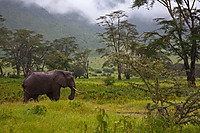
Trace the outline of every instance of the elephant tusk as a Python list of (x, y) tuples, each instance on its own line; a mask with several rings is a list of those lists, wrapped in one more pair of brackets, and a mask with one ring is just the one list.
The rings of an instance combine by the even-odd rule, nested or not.
[(81, 93), (76, 92), (75, 93), (79, 95)]
[(73, 89), (77, 92), (83, 92), (81, 91), (80, 91), (73, 87)]

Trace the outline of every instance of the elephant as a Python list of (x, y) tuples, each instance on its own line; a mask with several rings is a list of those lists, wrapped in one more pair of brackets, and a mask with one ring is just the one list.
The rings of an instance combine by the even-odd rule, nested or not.
[(73, 100), (75, 96), (76, 91), (79, 92), (81, 92), (76, 89), (74, 79), (71, 73), (67, 71), (57, 70), (51, 70), (53, 71), (45, 72), (34, 72), (25, 78), (22, 84), (23, 89), (24, 93), (24, 98), (23, 102), (26, 103), (27, 103), (30, 98), (32, 98), (35, 100), (33, 101), (38, 101), (38, 96), (41, 95), (46, 94), (49, 98), (51, 100), (55, 100), (55, 101), (59, 100), (60, 96), (60, 88), (63, 87), (63, 88), (68, 87), (71, 89), (71, 93), (68, 97), (69, 100)]

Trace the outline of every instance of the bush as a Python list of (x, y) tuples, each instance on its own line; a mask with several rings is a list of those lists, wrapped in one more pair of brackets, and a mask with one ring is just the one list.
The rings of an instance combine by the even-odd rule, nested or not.
[(28, 109), (29, 112), (33, 114), (37, 114), (44, 115), (47, 111), (47, 110), (46, 106), (42, 105), (38, 105), (34, 106), (32, 108)]
[(91, 74), (91, 76), (97, 77), (99, 75), (95, 74)]
[(103, 71), (106, 73), (114, 73), (115, 69), (108, 69), (104, 68)]
[(104, 83), (107, 85), (105, 86), (112, 85), (116, 82), (115, 81), (114, 77), (110, 76), (108, 76), (104, 79)]
[(17, 79), (21, 77), (18, 75), (12, 74), (8, 77), (10, 78), (14, 78)]
[(97, 70), (96, 68), (95, 73), (102, 73), (102, 71), (98, 69)]

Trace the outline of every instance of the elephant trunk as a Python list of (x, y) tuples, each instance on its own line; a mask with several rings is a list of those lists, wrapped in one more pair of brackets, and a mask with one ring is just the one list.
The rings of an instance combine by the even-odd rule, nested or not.
[(75, 96), (75, 90), (72, 86), (71, 91), (71, 93), (68, 97), (69, 100), (73, 100)]
[(75, 82), (71, 87), (70, 85), (71, 93), (68, 97), (69, 100), (73, 100), (75, 96), (76, 89), (75, 88)]

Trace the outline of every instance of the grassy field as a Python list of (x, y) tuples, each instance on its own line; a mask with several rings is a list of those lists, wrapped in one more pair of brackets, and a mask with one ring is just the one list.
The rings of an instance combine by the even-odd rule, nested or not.
[[(139, 90), (133, 90), (126, 80), (118, 81), (111, 86), (105, 86), (102, 79), (76, 79), (76, 85), (79, 90), (84, 91), (80, 95), (76, 95), (74, 100), (71, 101), (67, 98), (70, 93), (70, 89), (61, 88), (61, 99), (57, 102), (50, 101), (45, 95), (39, 97), (39, 102), (30, 101), (26, 104), (23, 104), (23, 91), (21, 87), (22, 79), (0, 78), (0, 133), (19, 132), (28, 132), (41, 133), (39, 132), (47, 133), (52, 132), (61, 133), (65, 132), (70, 133), (74, 133), (113, 132), (119, 133), (126, 132), (164, 132), (168, 133), (169, 132), (198, 133), (200, 130), (199, 126), (194, 126), (190, 124), (180, 127), (175, 125), (169, 128), (164, 129), (162, 121), (157, 120), (157, 125), (153, 125), (154, 122), (149, 121), (146, 114), (147, 112), (146, 107), (147, 103), (153, 102), (149, 98), (148, 94)], [(130, 80), (141, 84), (140, 79), (134, 78)]]

